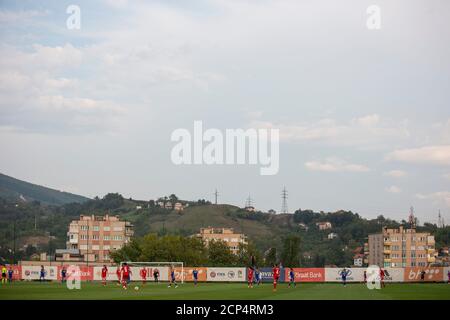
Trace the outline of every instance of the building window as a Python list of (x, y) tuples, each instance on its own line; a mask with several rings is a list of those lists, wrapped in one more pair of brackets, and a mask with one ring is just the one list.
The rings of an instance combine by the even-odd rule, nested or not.
[(122, 227), (115, 227), (114, 226), (113, 231), (122, 231)]
[(104, 229), (104, 231), (110, 231), (110, 227), (109, 226), (105, 226)]
[(103, 239), (107, 241), (110, 240), (110, 236), (104, 236)]
[(97, 226), (93, 226), (93, 231), (99, 231), (99, 226), (95, 225)]
[(92, 235), (92, 239), (95, 240), (99, 240), (99, 235)]
[(81, 225), (80, 228), (80, 230), (85, 231), (89, 230), (89, 227), (86, 225)]

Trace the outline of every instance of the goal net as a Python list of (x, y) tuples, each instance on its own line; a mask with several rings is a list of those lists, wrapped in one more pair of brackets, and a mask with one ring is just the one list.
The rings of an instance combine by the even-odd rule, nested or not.
[(177, 282), (184, 283), (185, 277), (184, 262), (142, 262), (128, 261), (124, 261), (120, 263), (121, 267), (125, 262), (131, 269), (131, 280), (136, 281), (141, 280), (140, 275), (142, 269), (145, 268), (147, 272), (147, 278), (149, 279), (153, 278), (154, 271), (157, 270), (159, 274), (159, 281), (168, 281), (170, 278), (170, 274), (172, 270), (174, 271), (176, 280)]

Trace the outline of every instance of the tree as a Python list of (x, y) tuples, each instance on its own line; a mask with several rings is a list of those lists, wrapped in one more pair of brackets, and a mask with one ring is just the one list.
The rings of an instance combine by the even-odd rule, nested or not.
[(277, 262), (277, 251), (275, 247), (271, 247), (267, 252), (265, 256), (265, 265), (268, 266), (272, 266), (276, 264)]
[(316, 214), (311, 210), (306, 210), (302, 211), (301, 209), (297, 210), (296, 210), (293, 217), (294, 221), (294, 222), (299, 223), (310, 224), (313, 220), (319, 216), (320, 215)]
[(252, 256), (254, 259), (256, 267), (262, 265), (263, 260), (260, 252), (253, 243), (249, 242), (248, 244), (244, 244), (240, 243), (239, 245), (239, 249), (237, 257), (238, 263), (241, 266), (250, 266), (252, 263)]
[(124, 261), (138, 261), (140, 260), (141, 252), (142, 252), (141, 245), (137, 239), (133, 239), (131, 242), (121, 248), (121, 249), (111, 252), (111, 256), (113, 260), (117, 263)]
[(296, 236), (297, 235), (293, 235), (285, 238), (284, 241), (282, 255), (282, 261), (284, 266), (293, 267), (299, 266), (300, 264), (300, 237)]
[(237, 262), (237, 258), (231, 251), (226, 243), (220, 240), (216, 241), (209, 241), (208, 248), (208, 264), (211, 266), (233, 266)]
[(176, 203), (177, 201), (178, 203), (178, 198), (175, 194), (171, 194), (169, 197), (170, 202), (171, 200), (172, 205)]
[(123, 196), (118, 193), (109, 193), (105, 195), (101, 201), (102, 201), (102, 208), (105, 209), (114, 209), (118, 208), (123, 205), (124, 201), (124, 200)]
[(199, 239), (188, 237), (183, 237), (175, 235), (167, 235), (159, 237), (157, 234), (148, 234), (142, 238), (134, 240), (119, 250), (112, 253), (111, 255), (116, 262), (125, 261), (178, 261), (186, 263), (184, 265), (199, 266), (207, 264), (207, 250), (201, 240)]

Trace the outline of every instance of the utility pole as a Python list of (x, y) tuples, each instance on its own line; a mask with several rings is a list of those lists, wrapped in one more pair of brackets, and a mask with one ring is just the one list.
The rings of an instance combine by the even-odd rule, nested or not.
[(444, 220), (441, 215), (440, 209), (438, 212), (438, 222), (437, 227), (440, 228), (444, 228), (445, 225)]
[[(16, 228), (17, 216), (17, 212), (14, 212), (14, 216), (13, 231), (13, 264), (15, 264), (16, 260)], [(20, 206), (17, 204), (15, 204), (15, 207), (16, 209)]]
[(16, 262), (16, 217), (14, 218), (13, 233), (13, 264), (17, 263)]
[(410, 226), (411, 229), (415, 229), (416, 227), (416, 219), (414, 215), (414, 207), (411, 206), (410, 209), (410, 214), (408, 218), (408, 222)]
[(286, 187), (284, 187), (281, 194), (282, 200), (282, 201), (281, 213), (288, 213), (288, 206), (287, 202), (288, 196), (288, 190), (287, 192)]
[(215, 190), (215, 194), (214, 192), (215, 200), (215, 205), (219, 204), (218, 203), (218, 196), (219, 194), (216, 188)]
[(49, 258), (48, 256), (49, 262), (50, 267), (51, 265), (51, 232), (49, 232), (49, 256), (48, 254)]
[(246, 208), (254, 206), (253, 205), (253, 200), (250, 195), (249, 195), (247, 199), (246, 198), (245, 206)]
[(90, 226), (89, 228), (89, 224), (88, 222), (87, 229), (87, 251), (86, 266), (90, 265), (89, 264), (89, 232)]

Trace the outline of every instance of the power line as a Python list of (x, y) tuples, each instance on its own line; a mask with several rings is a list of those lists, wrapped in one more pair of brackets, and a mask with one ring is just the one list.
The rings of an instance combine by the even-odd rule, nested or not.
[(218, 203), (218, 198), (219, 194), (217, 189), (216, 188), (214, 193), (215, 199), (215, 205), (219, 204)]
[(250, 195), (249, 195), (247, 199), (246, 198), (245, 206), (246, 208), (251, 207), (253, 207), (253, 204), (254, 202)]
[(288, 196), (288, 190), (287, 192), (286, 187), (284, 187), (281, 194), (282, 200), (282, 201), (281, 213), (288, 213), (288, 206), (287, 202)]
[(441, 215), (441, 213), (439, 209), (438, 216), (438, 228), (444, 228), (445, 226), (444, 218)]

